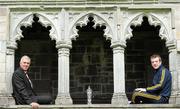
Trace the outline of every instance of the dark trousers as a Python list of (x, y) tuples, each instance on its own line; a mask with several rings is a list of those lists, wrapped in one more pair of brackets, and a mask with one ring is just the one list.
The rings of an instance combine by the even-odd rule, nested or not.
[(151, 94), (146, 92), (134, 92), (132, 96), (132, 104), (168, 104), (169, 102), (169, 97), (165, 97)]
[(40, 104), (52, 104), (53, 101), (51, 96), (47, 96), (43, 95), (41, 96), (36, 96), (37, 98), (37, 102)]

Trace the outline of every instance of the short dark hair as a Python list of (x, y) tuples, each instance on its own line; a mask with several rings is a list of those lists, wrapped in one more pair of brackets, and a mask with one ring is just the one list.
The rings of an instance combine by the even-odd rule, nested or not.
[(162, 61), (161, 56), (158, 54), (154, 54), (150, 56), (150, 59), (157, 58), (159, 58), (159, 61)]

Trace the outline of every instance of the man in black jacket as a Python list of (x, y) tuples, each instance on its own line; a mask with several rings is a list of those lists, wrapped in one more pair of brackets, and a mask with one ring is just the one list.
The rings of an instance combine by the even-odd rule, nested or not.
[[(31, 105), (33, 109), (37, 109), (39, 106), (38, 102), (41, 101), (38, 96), (37, 97), (35, 92), (34, 92), (32, 83), (30, 79), (29, 78), (28, 74), (28, 70), (30, 66), (31, 60), (28, 56), (23, 56), (20, 61), (20, 67), (13, 73), (12, 80), (13, 92), (13, 96), (17, 105), (27, 105), (25, 104)], [(49, 98), (48, 100), (50, 100)]]

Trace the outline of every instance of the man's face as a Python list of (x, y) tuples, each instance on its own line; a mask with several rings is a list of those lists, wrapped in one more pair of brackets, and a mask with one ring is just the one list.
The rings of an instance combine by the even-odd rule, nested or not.
[(30, 59), (26, 58), (23, 58), (20, 62), (20, 68), (21, 66), (22, 70), (27, 71), (29, 69), (30, 63)]
[(155, 58), (151, 58), (151, 64), (154, 69), (158, 69), (160, 67), (161, 63), (160, 59), (157, 57)]

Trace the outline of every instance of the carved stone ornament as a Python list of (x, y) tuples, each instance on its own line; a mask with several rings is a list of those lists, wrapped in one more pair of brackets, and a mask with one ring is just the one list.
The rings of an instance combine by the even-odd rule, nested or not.
[(160, 26), (159, 35), (161, 38), (161, 39), (170, 40), (168, 31), (167, 30), (167, 29), (163, 23), (164, 22), (162, 22), (155, 16), (151, 14), (141, 14), (136, 17), (132, 19), (132, 20), (128, 25), (128, 26), (125, 31), (125, 40), (130, 39), (133, 35), (132, 36), (132, 31), (131, 26), (137, 26), (141, 25), (143, 21), (143, 17), (147, 17), (148, 19), (149, 24), (152, 25), (156, 26)]
[[(21, 26), (26, 26), (24, 27), (31, 26), (32, 26), (33, 21), (34, 22), (33, 18), (35, 14), (39, 19), (38, 22), (44, 26), (46, 27), (50, 26), (52, 28), (48, 31), (50, 31), (50, 34), (49, 35), (52, 40), (57, 40), (57, 32), (54, 25), (53, 24), (45, 14), (29, 13), (27, 15), (27, 13), (24, 15), (21, 14), (23, 13), (17, 14), (17, 13), (13, 15), (12, 13), (12, 17), (16, 18), (15, 19), (11, 19), (12, 21), (10, 22), (15, 22), (16, 24), (15, 23), (11, 29), (11, 33), (12, 31), (10, 38), (10, 40), (15, 40), (13, 41), (19, 40), (24, 37), (22, 34)], [(18, 17), (18, 21), (17, 19)]]
[(112, 35), (113, 33), (111, 28), (107, 21), (102, 17), (101, 16), (101, 15), (96, 14), (92, 13), (88, 13), (90, 14), (80, 15), (82, 17), (78, 17), (80, 18), (74, 22), (76, 23), (73, 23), (72, 27), (70, 27), (70, 38), (74, 40), (77, 40), (75, 39), (79, 36), (78, 33), (78, 29), (76, 29), (76, 26), (81, 26), (79, 27), (86, 26), (89, 21), (88, 17), (89, 19), (89, 17), (93, 17), (93, 22), (96, 23), (92, 26), (95, 28), (98, 26), (105, 26), (106, 28), (104, 30), (104, 36), (107, 40), (111, 40), (113, 35)]

